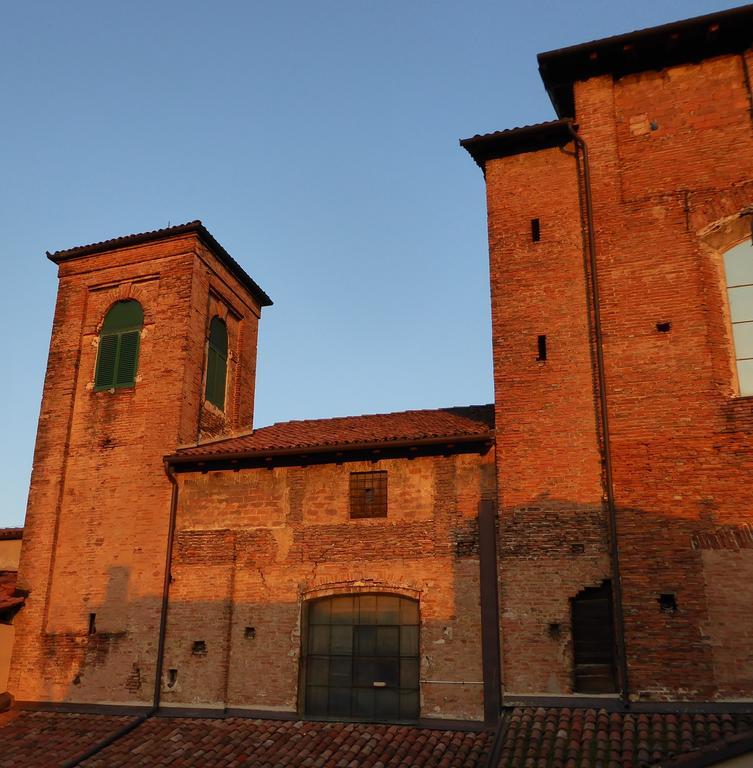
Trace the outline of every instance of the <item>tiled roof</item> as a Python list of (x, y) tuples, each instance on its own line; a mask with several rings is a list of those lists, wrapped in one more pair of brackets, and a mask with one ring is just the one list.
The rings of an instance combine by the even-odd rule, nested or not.
[(498, 768), (598, 768), (641, 768), (678, 755), (696, 750), (705, 745), (753, 729), (753, 714), (626, 714), (593, 709), (537, 708), (515, 708), (509, 716)]
[(15, 596), (17, 573), (16, 571), (0, 571), (0, 613), (23, 604), (24, 598)]
[(493, 405), (484, 405), (428, 410), (417, 410), (394, 413), (313, 420), (281, 422), (255, 430), (247, 434), (180, 449), (173, 458), (260, 454), (281, 450), (355, 446), (449, 438), (473, 437), (488, 438), (493, 427), (494, 411)]
[(141, 233), (136, 233), (89, 244), (47, 253), (48, 258), (56, 264), (69, 259), (121, 248), (129, 247), (144, 243), (187, 234), (196, 234), (239, 281), (244, 284), (255, 297), (262, 307), (272, 305), (271, 299), (211, 234), (199, 219), (183, 224)]
[(10, 711), (0, 715), (0, 768), (54, 768), (66, 760), (80, 755), (87, 749), (108, 735), (115, 732), (132, 718), (100, 715), (41, 712), (26, 712)]
[(23, 531), (23, 527), (11, 527), (7, 528), (0, 528), (0, 541), (5, 540), (15, 540), (22, 539)]
[[(284, 766), (313, 768), (486, 768), (494, 734), (485, 730), (464, 731), (397, 725), (245, 719), (180, 718), (159, 716), (149, 719), (81, 764), (85, 768), (131, 768), (167, 765), (183, 768), (277, 768)], [(685, 761), (672, 759), (684, 753), (695, 759), (704, 746), (717, 742), (736, 743), (739, 734), (753, 733), (753, 714), (628, 714), (581, 708), (517, 708), (506, 713), (506, 727), (497, 768), (641, 768), (649, 766), (685, 766)], [(0, 714), (0, 767), (52, 768), (83, 752), (131, 721), (130, 717), (21, 711)]]
[(562, 119), (508, 129), (471, 137), (460, 141), (460, 145), (467, 150), (479, 167), (483, 170), (486, 160), (563, 145), (573, 140), (570, 128), (571, 120)]
[(183, 768), (275, 768), (286, 766), (309, 768), (407, 768), (482, 768), (494, 734), (488, 731), (452, 731), (405, 726), (241, 719), (233, 718), (218, 720), (156, 717), (147, 721), (132, 732), (81, 764), (86, 768), (135, 768), (139, 766), (179, 766)]

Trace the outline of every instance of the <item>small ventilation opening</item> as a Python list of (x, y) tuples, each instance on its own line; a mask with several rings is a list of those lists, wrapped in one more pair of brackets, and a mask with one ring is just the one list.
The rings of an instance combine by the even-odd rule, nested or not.
[(547, 361), (547, 339), (546, 335), (539, 335), (537, 339), (537, 361)]
[(668, 333), (671, 329), (671, 322), (660, 322), (656, 324), (656, 328), (658, 332), (663, 333)]
[(539, 218), (531, 219), (531, 238), (533, 242), (539, 242), (541, 238), (541, 231), (540, 222)]
[(206, 641), (201, 640), (197, 640), (193, 642), (192, 649), (192, 655), (197, 656), (205, 656), (207, 653), (207, 646)]
[(88, 622), (88, 629), (87, 631), (90, 636), (96, 633), (96, 614), (90, 612)]
[(254, 639), (256, 636), (256, 631), (254, 627), (246, 626), (248, 627), (245, 627), (244, 635), (246, 639)]
[(177, 675), (178, 673), (177, 669), (168, 669), (167, 684), (170, 688), (174, 687), (177, 681)]
[(672, 593), (661, 593), (658, 599), (661, 612), (667, 614), (675, 614), (678, 610), (676, 595)]

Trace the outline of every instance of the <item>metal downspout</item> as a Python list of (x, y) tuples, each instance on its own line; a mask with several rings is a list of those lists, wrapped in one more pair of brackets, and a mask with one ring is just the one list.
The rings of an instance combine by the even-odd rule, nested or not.
[(587, 144), (571, 121), (568, 129), (581, 153), (582, 159), (587, 238), (590, 278), (591, 310), (593, 314), (593, 327), (596, 357), (599, 409), (601, 425), (601, 451), (604, 470), (604, 482), (609, 523), (610, 553), (614, 602), (614, 615), (622, 693), (623, 700), (629, 707), (630, 695), (624, 624), (624, 613), (620, 566), (616, 506), (614, 490), (613, 473), (607, 399), (600, 300), (598, 279), (589, 157)]

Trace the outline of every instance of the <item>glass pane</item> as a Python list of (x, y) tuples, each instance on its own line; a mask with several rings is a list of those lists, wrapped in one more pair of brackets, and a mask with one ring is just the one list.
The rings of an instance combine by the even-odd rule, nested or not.
[(357, 717), (373, 719), (375, 706), (375, 693), (373, 688), (358, 688), (353, 690), (353, 694), (352, 698), (353, 704), (352, 716)]
[(400, 628), (400, 655), (405, 656), (418, 656), (419, 652), (419, 626), (404, 626)]
[(327, 658), (317, 657), (310, 657), (308, 661), (308, 668), (307, 685), (314, 686), (326, 686), (329, 682), (329, 664)]
[(359, 599), (359, 620), (360, 624), (364, 624), (375, 625), (377, 622), (376, 618), (377, 610), (376, 595), (362, 595)]
[(402, 659), (400, 663), (400, 688), (405, 689), (418, 689), (419, 685), (419, 663), (418, 659)]
[(419, 625), (419, 619), (418, 602), (407, 598), (402, 598), (400, 601), (400, 620), (401, 624)]
[(400, 699), (398, 690), (379, 689), (375, 689), (375, 717), (389, 719), (398, 718), (400, 713)]
[(377, 671), (376, 660), (367, 658), (356, 658), (354, 661), (354, 685), (356, 686), (372, 688), (374, 680), (378, 680)]
[(355, 647), (355, 652), (359, 655), (374, 655), (376, 652), (376, 627), (357, 627), (354, 629), (356, 638)]
[(330, 688), (328, 700), (328, 714), (331, 716), (350, 716), (350, 710), (351, 692), (350, 688)]
[(339, 655), (351, 655), (353, 651), (353, 627), (349, 626), (331, 626), (331, 653)]
[(328, 654), (330, 651), (330, 628), (327, 626), (312, 626), (309, 630), (309, 652), (313, 654)]
[(344, 596), (332, 599), (331, 614), (331, 622), (334, 624), (352, 624), (356, 623), (354, 613), (354, 600), (352, 596)]
[(400, 627), (393, 627), (377, 627), (376, 652), (378, 656), (398, 656), (400, 652)]
[(379, 595), (377, 598), (377, 606), (378, 614), (377, 619), (379, 624), (386, 625), (390, 624), (395, 625), (399, 624), (400, 616), (400, 601), (399, 597), (392, 595)]
[(331, 601), (327, 599), (322, 600), (317, 600), (309, 604), (309, 616), (308, 618), (309, 624), (327, 624), (330, 620), (330, 613)]
[(417, 691), (400, 691), (400, 719), (417, 719), (419, 716), (419, 695)]
[(728, 290), (730, 309), (730, 315), (733, 323), (744, 321), (753, 320), (753, 285), (735, 288), (731, 288)]
[(753, 247), (750, 240), (746, 240), (733, 248), (724, 255), (724, 260), (727, 284), (729, 286), (747, 284), (753, 284)]
[(741, 360), (737, 362), (739, 387), (741, 396), (753, 396), (753, 360)]
[(735, 350), (735, 357), (739, 359), (742, 358), (753, 358), (753, 322), (747, 322), (743, 323), (737, 323), (732, 325)]
[(376, 674), (375, 681), (384, 683), (389, 687), (399, 688), (399, 669), (400, 663), (398, 658), (378, 658), (376, 661)]
[(306, 709), (308, 714), (317, 715), (327, 715), (328, 688), (322, 687), (312, 687), (307, 687), (306, 704)]
[(213, 317), (210, 324), (209, 340), (209, 344), (223, 356), (227, 357), (228, 345), (228, 337), (226, 324), (218, 317)]
[(329, 667), (329, 684), (336, 687), (350, 687), (351, 683), (352, 657), (331, 657)]

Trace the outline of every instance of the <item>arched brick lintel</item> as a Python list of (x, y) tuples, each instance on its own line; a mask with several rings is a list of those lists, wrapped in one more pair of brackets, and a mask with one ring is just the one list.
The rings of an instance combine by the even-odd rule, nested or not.
[(302, 600), (307, 601), (319, 598), (339, 595), (373, 593), (398, 595), (420, 601), (421, 591), (414, 588), (381, 581), (362, 580), (325, 583), (301, 590), (300, 596)]

